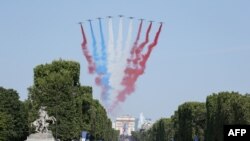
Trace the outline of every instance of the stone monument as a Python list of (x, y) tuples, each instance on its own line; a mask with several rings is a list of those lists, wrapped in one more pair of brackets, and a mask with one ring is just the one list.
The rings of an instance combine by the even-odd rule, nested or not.
[(35, 128), (36, 133), (32, 134), (28, 137), (26, 141), (55, 141), (54, 137), (53, 136), (51, 131), (47, 129), (49, 128), (48, 127), (50, 123), (54, 124), (56, 122), (56, 118), (53, 116), (51, 116), (49, 117), (46, 110), (45, 111), (46, 107), (45, 106), (41, 106), (38, 113), (39, 113), (39, 118), (37, 119), (33, 122), (31, 124), (32, 127), (36, 127)]

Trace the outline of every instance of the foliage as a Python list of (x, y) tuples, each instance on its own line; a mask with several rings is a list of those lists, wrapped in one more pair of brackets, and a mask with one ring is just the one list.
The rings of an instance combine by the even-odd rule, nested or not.
[(206, 124), (206, 112), (205, 105), (204, 103), (194, 102), (188, 102), (179, 106), (178, 111), (178, 118), (177, 123), (178, 121), (178, 127), (176, 130), (176, 135), (179, 135), (174, 138), (178, 141), (186, 140), (184, 141), (190, 141), (194, 140), (195, 135), (196, 136), (200, 139), (198, 140), (204, 140), (204, 132)]
[(92, 134), (95, 139), (111, 139), (114, 132), (110, 121), (105, 110), (100, 103), (92, 98), (92, 88), (87, 86), (80, 86), (79, 78), (80, 72), (80, 67), (79, 63), (71, 61), (66, 61), (60, 60), (58, 61), (54, 61), (50, 64), (41, 65), (37, 66), (34, 70), (34, 85), (29, 88), (29, 105), (31, 109), (29, 113), (29, 121), (31, 122), (37, 118), (37, 112), (40, 106), (47, 106), (47, 111), (50, 116), (55, 116), (57, 120), (56, 124), (50, 127), (55, 137), (62, 140), (66, 140), (79, 139), (81, 131), (87, 131)]
[(10, 133), (13, 132), (14, 126), (14, 124), (12, 122), (12, 117), (9, 115), (3, 112), (0, 112), (0, 141), (5, 141), (10, 139), (11, 138)]
[(207, 97), (206, 107), (207, 109), (207, 124), (206, 137), (207, 141), (222, 141), (223, 139), (223, 125), (228, 124), (250, 124), (250, 97), (247, 95), (240, 95), (239, 93), (235, 92), (220, 92), (222, 93), (212, 95)]
[(132, 132), (132, 137), (133, 135), (134, 140), (139, 141), (168, 141), (172, 140), (174, 135), (173, 124), (173, 120), (170, 118), (163, 118), (154, 123), (154, 124), (149, 130), (145, 131), (138, 131)]
[(206, 141), (223, 141), (223, 125), (228, 124), (250, 124), (250, 94), (242, 95), (236, 92), (219, 92), (221, 93), (211, 95), (207, 97), (206, 103), (194, 102), (187, 102), (179, 106), (177, 111), (169, 118), (161, 119), (154, 123), (154, 125), (148, 130), (142, 132), (138, 131), (132, 133), (134, 140), (139, 141), (192, 141), (196, 135), (200, 141), (208, 140)]
[(15, 90), (11, 89), (6, 89), (2, 87), (0, 87), (0, 134), (0, 140), (10, 140), (15, 141), (24, 140), (28, 134), (27, 118), (27, 114), (24, 107), (24, 103), (20, 101), (19, 102), (19, 97), (17, 92)]

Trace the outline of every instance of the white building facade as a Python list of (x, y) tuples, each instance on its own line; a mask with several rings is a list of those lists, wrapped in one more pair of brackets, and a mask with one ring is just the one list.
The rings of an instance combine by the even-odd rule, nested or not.
[(131, 136), (131, 132), (134, 131), (135, 131), (135, 118), (131, 116), (127, 115), (125, 116), (123, 116), (116, 118), (115, 125), (115, 129), (120, 131), (120, 135)]

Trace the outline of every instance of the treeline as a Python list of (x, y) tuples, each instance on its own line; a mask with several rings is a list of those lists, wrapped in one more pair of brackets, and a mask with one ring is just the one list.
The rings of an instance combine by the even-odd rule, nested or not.
[(54, 137), (63, 141), (66, 141), (74, 139), (79, 139), (82, 131), (88, 131), (92, 136), (92, 140), (100, 140), (117, 141), (119, 133), (113, 129), (111, 120), (107, 117), (107, 113), (100, 103), (92, 98), (92, 88), (87, 86), (81, 86), (79, 81), (80, 71), (80, 66), (78, 62), (58, 60), (60, 61), (54, 61), (50, 64), (40, 65), (34, 68), (34, 85), (28, 88), (29, 92), (28, 98), (25, 102), (20, 101), (17, 92), (13, 90), (1, 88), (0, 93), (1, 100), (0, 103), (0, 140), (19, 140), (25, 140), (29, 134), (34, 133), (34, 129), (32, 128), (30, 123), (37, 119), (40, 106), (46, 106), (49, 116), (54, 116), (57, 120), (56, 124), (50, 126)]
[(179, 106), (177, 111), (169, 118), (164, 118), (157, 121), (149, 130), (145, 131), (132, 132), (133, 138), (137, 141), (194, 141), (195, 139), (201, 141), (223, 141), (223, 125), (230, 124), (250, 124), (250, 94), (242, 95), (236, 92), (220, 92), (222, 93), (214, 94), (208, 96), (205, 103), (197, 102), (187, 102)]

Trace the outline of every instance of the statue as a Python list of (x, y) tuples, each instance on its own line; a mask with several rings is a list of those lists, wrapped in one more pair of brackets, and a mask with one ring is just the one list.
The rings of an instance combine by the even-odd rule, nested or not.
[(50, 122), (52, 122), (53, 125), (56, 121), (56, 118), (53, 116), (49, 117), (47, 113), (47, 111), (45, 111), (46, 107), (45, 106), (41, 106), (38, 112), (39, 114), (39, 118), (37, 119), (33, 122), (31, 124), (32, 127), (35, 127), (35, 131), (38, 133), (47, 133), (48, 131), (48, 127)]
[(38, 112), (39, 116), (40, 117), (31, 123), (31, 127), (35, 127), (35, 129), (36, 133), (33, 133), (28, 136), (26, 141), (56, 141), (56, 140), (53, 136), (52, 132), (48, 130), (48, 127), (50, 123), (54, 124), (56, 122), (56, 118), (53, 116), (51, 116), (49, 117), (46, 110), (45, 111), (46, 107), (45, 106), (41, 106)]

